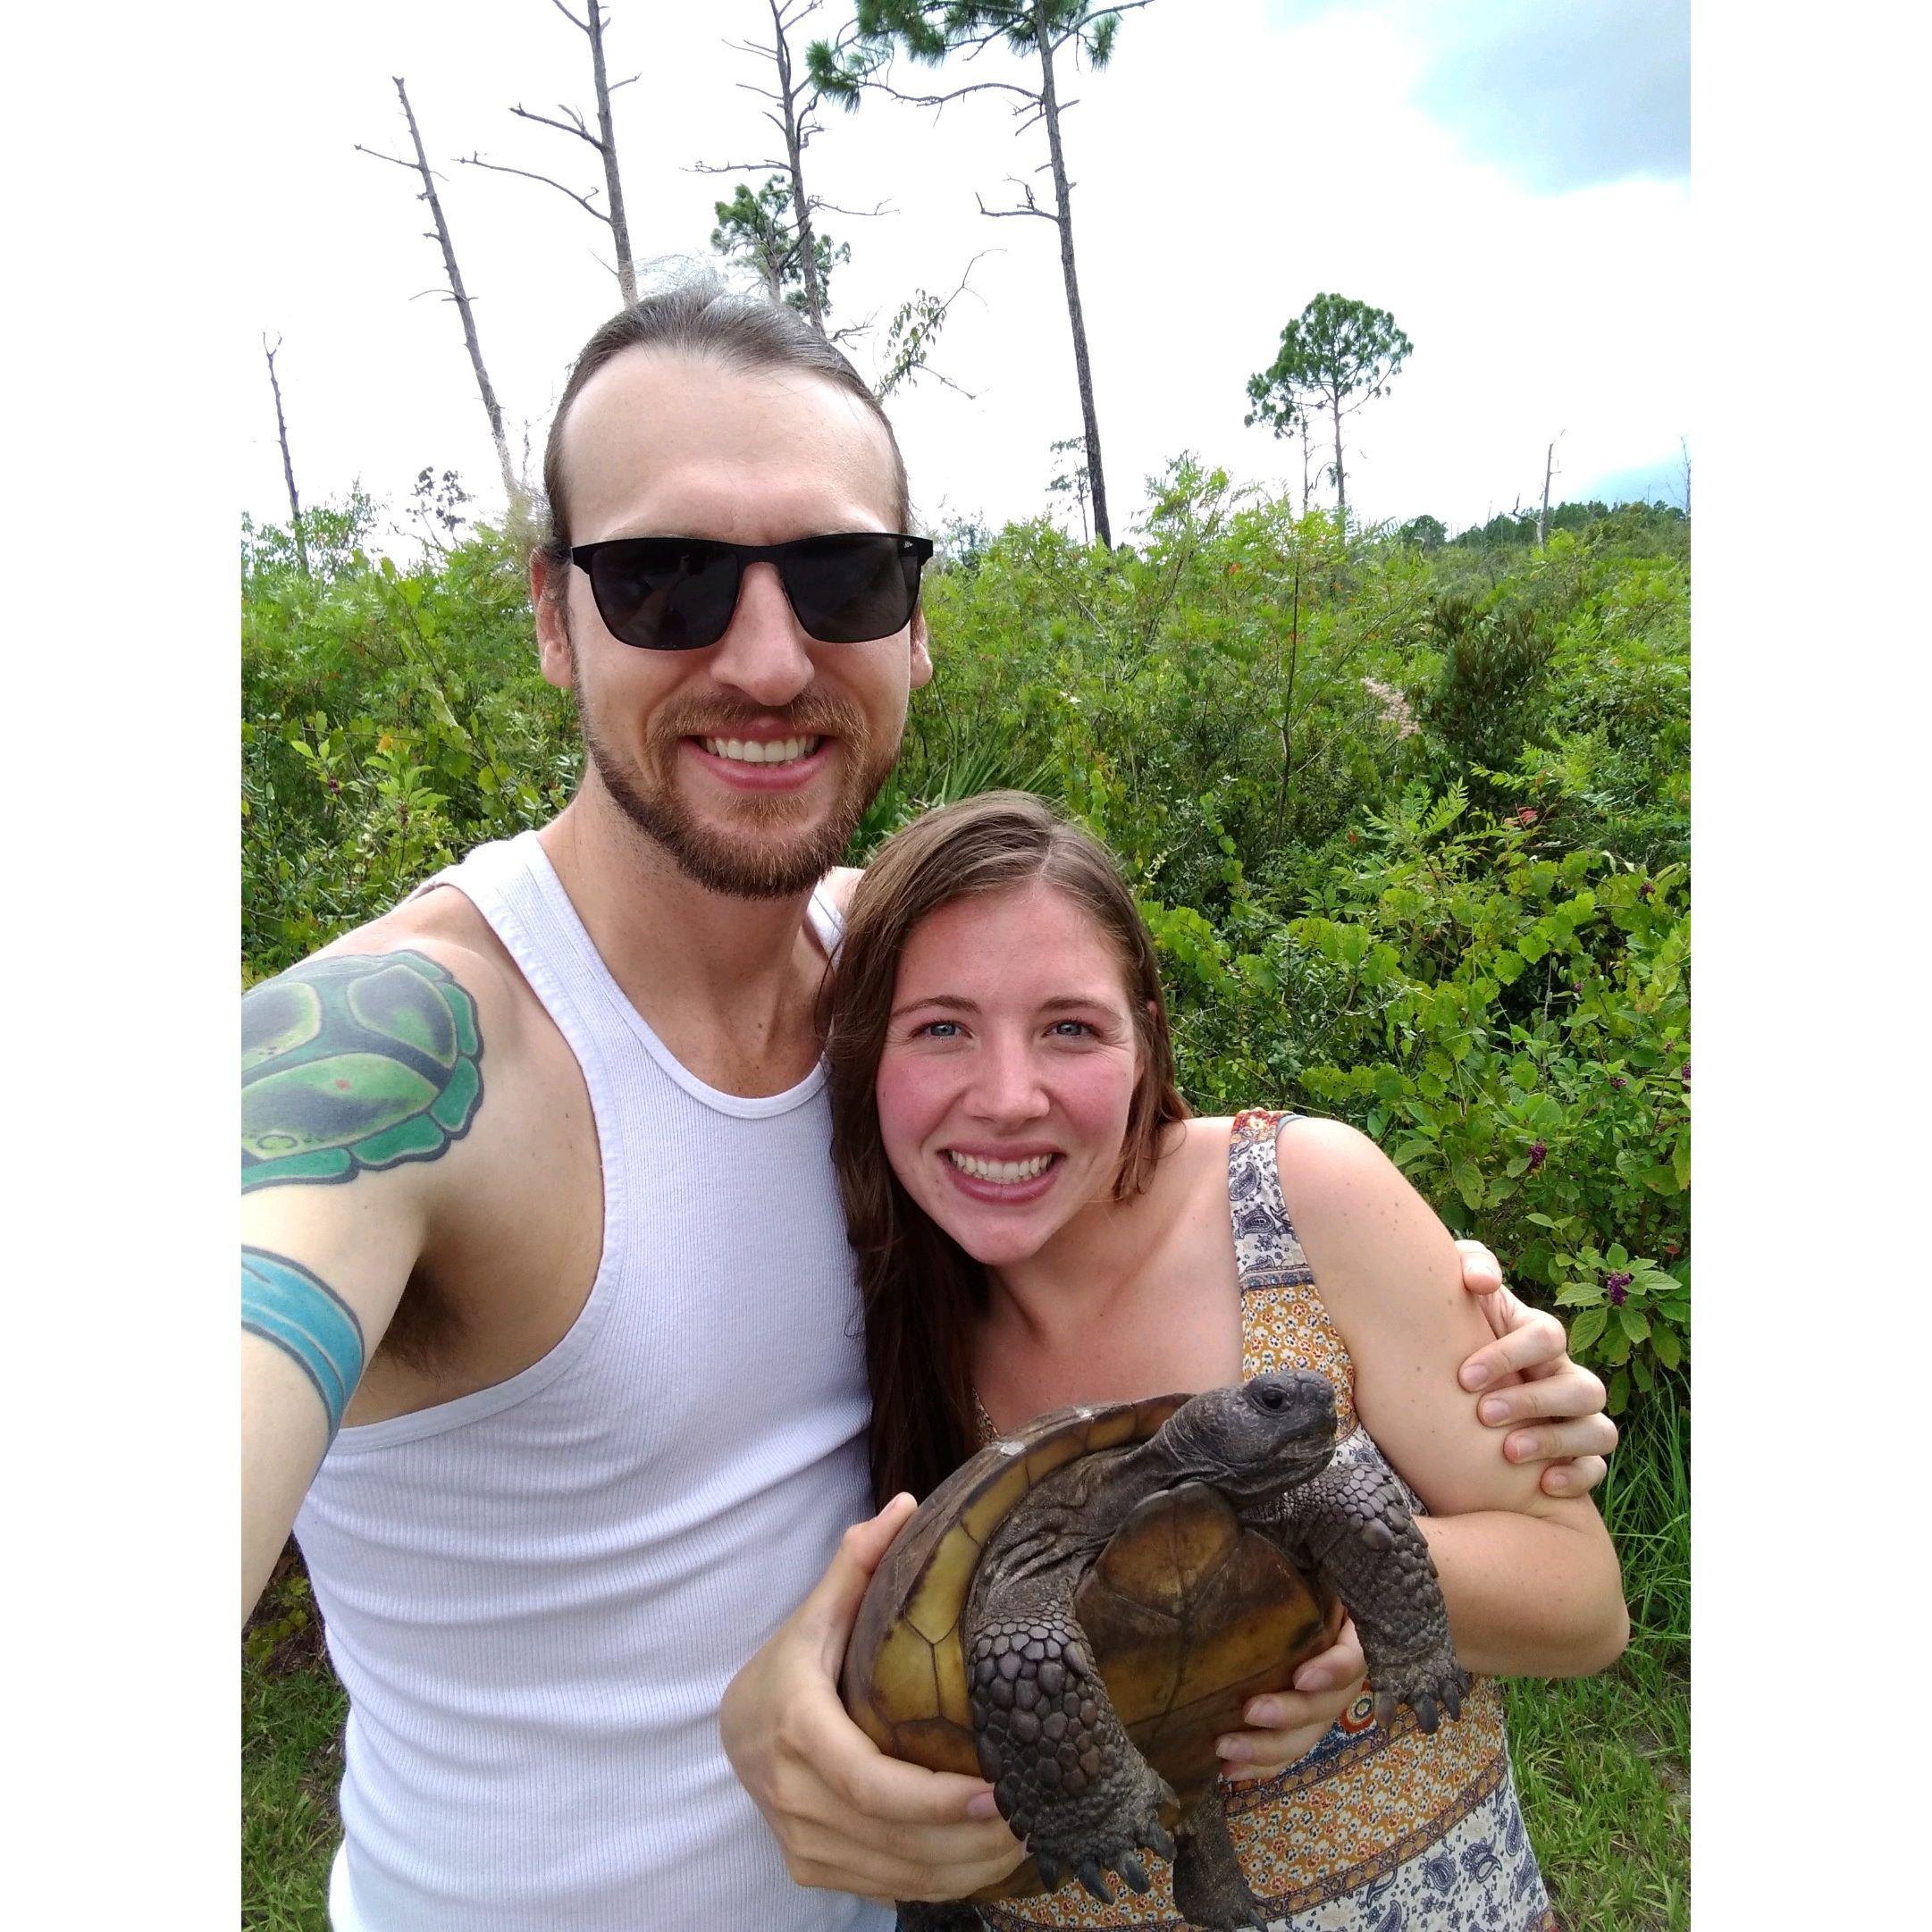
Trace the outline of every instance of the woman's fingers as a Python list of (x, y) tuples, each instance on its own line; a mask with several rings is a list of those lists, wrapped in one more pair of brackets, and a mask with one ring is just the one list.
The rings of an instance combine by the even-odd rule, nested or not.
[(1501, 1289), (1503, 1279), (1500, 1264), (1492, 1251), (1481, 1241), (1465, 1238), (1457, 1239), (1454, 1243), (1461, 1261), (1465, 1290), (1481, 1296), (1491, 1295)]
[(1606, 1414), (1597, 1413), (1567, 1423), (1541, 1424), (1512, 1430), (1504, 1441), (1504, 1457), (1514, 1464), (1549, 1462), (1584, 1456), (1601, 1457), (1614, 1449), (1617, 1440), (1616, 1424)]
[(1242, 1714), (1248, 1728), (1231, 1733), (1216, 1742), (1226, 1776), (1249, 1778), (1273, 1775), (1306, 1755), (1357, 1697), (1366, 1667), (1353, 1621), (1344, 1620), (1335, 1643), (1296, 1668), (1292, 1690), (1268, 1693), (1249, 1701)]
[(1567, 1336), (1562, 1323), (1548, 1312), (1516, 1304), (1516, 1323), (1473, 1353), (1461, 1365), (1457, 1377), (1463, 1388), (1473, 1390), (1495, 1383), (1513, 1373), (1549, 1373), (1550, 1365), (1567, 1359)]
[(1477, 1405), (1478, 1418), (1486, 1424), (1496, 1427), (1547, 1421), (1560, 1423), (1597, 1417), (1609, 1429), (1607, 1441), (1589, 1435), (1575, 1438), (1588, 1452), (1605, 1452), (1616, 1443), (1615, 1426), (1602, 1412), (1608, 1396), (1604, 1384), (1593, 1373), (1574, 1363), (1567, 1363), (1560, 1371), (1482, 1396)]
[(1607, 1473), (1607, 1465), (1602, 1455), (1579, 1456), (1573, 1460), (1555, 1462), (1544, 1466), (1540, 1478), (1540, 1486), (1545, 1493), (1560, 1497), (1585, 1495), (1603, 1480)]

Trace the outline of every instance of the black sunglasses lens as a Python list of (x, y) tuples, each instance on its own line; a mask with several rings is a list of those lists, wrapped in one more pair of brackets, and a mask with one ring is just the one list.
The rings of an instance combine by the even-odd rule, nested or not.
[(890, 533), (853, 533), (814, 537), (790, 547), (780, 566), (787, 593), (801, 626), (818, 641), (837, 643), (866, 642), (887, 636), (907, 625), (916, 603), (921, 564), (920, 553)]
[(624, 643), (644, 649), (675, 651), (703, 648), (716, 643), (729, 625), (738, 592), (739, 564), (730, 547), (692, 541), (647, 538), (609, 542), (596, 550), (591, 572), (592, 593), (606, 626)]

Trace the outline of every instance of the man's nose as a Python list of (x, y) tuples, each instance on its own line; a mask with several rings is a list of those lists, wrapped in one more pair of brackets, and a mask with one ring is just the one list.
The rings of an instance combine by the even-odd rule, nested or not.
[(811, 682), (814, 671), (804, 633), (796, 619), (774, 565), (760, 561), (745, 567), (732, 621), (716, 648), (710, 668), (716, 679), (760, 706), (779, 707), (796, 698)]

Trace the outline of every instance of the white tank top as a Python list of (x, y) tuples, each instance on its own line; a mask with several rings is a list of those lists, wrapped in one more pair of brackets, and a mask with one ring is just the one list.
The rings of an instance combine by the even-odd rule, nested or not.
[[(335, 1932), (667, 1932), (776, 1928), (886, 1932), (892, 1917), (851, 1895), (799, 1888), (719, 1745), (717, 1712), (726, 1683), (818, 1580), (844, 1527), (869, 1513), (860, 1300), (829, 1162), (829, 1114), (822, 1066), (785, 1094), (748, 1099), (711, 1089), (681, 1066), (617, 988), (536, 838), (532, 833), (480, 848), (427, 884), (459, 888), (490, 923), (577, 1056), (601, 1147), (604, 1206), (602, 1260), (585, 1306), (567, 1334), (541, 1360), (505, 1382), (424, 1411), (338, 1432), (296, 1523), (336, 1669), (350, 1696), (340, 1806), (346, 1835), (330, 1885)], [(817, 895), (810, 916), (822, 944), (836, 942), (838, 914)]]

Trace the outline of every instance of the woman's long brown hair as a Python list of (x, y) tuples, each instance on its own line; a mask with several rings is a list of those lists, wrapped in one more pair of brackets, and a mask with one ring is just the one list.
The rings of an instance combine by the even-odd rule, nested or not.
[(1176, 1087), (1173, 1052), (1152, 941), (1107, 849), (1029, 793), (991, 792), (929, 812), (885, 843), (856, 889), (837, 962), (826, 983), (826, 1030), (836, 1172), (861, 1278), (871, 1405), (870, 1470), (878, 1503), (903, 1489), (923, 1498), (979, 1446), (973, 1414), (970, 1340), (989, 1297), (985, 1270), (913, 1204), (889, 1167), (881, 1138), (874, 1092), (903, 951), (914, 929), (933, 913), (961, 900), (1042, 882), (1066, 895), (1111, 937), (1119, 952), (1142, 1060), (1113, 1193), (1119, 1199), (1146, 1189), (1161, 1150), (1163, 1130), (1189, 1113)]

